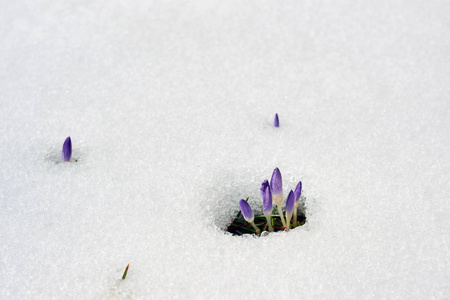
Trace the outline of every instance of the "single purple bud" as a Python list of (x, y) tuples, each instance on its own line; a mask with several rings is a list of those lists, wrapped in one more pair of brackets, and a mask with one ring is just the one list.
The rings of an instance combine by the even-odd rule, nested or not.
[(273, 172), (272, 177), (270, 182), (270, 186), (272, 193), (273, 197), (273, 201), (278, 205), (282, 205), (281, 204), (283, 198), (282, 183), (282, 177), (280, 172), (278, 168), (274, 168), (276, 169)]
[(293, 191), (291, 190), (287, 198), (286, 203), (286, 213), (287, 215), (291, 215), (294, 209), (295, 199), (295, 197)]
[(273, 208), (272, 201), (272, 195), (268, 180), (264, 180), (264, 181), (261, 185), (260, 192), (261, 190), (261, 195), (263, 199), (263, 208), (264, 214), (268, 213), (270, 214), (271, 213)]
[(241, 199), (239, 204), (240, 206), (241, 211), (244, 218), (247, 222), (252, 223), (254, 219), (254, 215), (252, 210), (249, 204), (243, 199)]
[(66, 162), (70, 161), (72, 152), (72, 147), (71, 140), (70, 136), (68, 137), (67, 137), (63, 145), (62, 152), (62, 160)]
[(295, 200), (296, 204), (299, 200), (301, 195), (302, 189), (302, 182), (300, 181), (297, 185), (294, 191)]
[(274, 127), (279, 127), (279, 118), (277, 113), (276, 112), (273, 124)]

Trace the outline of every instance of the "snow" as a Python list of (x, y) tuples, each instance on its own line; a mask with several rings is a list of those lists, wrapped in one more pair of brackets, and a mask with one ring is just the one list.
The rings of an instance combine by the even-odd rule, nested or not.
[[(180, 1), (16, 1), (3, 2), (0, 12), (0, 232), (0, 299), (271, 299), (275, 298), (330, 299), (444, 299), (450, 297), (450, 194), (449, 190), (450, 156), (450, 84), (450, 4), (445, 1), (198, 1), (191, 3)], [(261, 208), (260, 183), (270, 177), (275, 166), (281, 169), (285, 196), (302, 179), (308, 219), (304, 227), (259, 238), (230, 236), (223, 231), (238, 209), (238, 200), (248, 197), (253, 209)], [(71, 136), (74, 162), (61, 163), (61, 147), (67, 136)], [(279, 114), (280, 128), (272, 127), (275, 112)], [(120, 280), (128, 262), (130, 266), (126, 280)]]

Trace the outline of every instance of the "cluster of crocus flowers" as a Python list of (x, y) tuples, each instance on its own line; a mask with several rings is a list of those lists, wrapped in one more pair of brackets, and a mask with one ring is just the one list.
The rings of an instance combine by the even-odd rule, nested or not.
[(67, 162), (69, 162), (71, 158), (72, 152), (72, 145), (70, 135), (69, 138), (68, 136), (64, 142), (62, 149), (62, 161)]
[[(285, 208), (285, 215), (283, 214), (282, 207), (283, 198), (282, 181), (282, 175), (277, 167), (273, 172), (270, 185), (268, 179), (262, 182), (260, 190), (263, 201), (263, 209), (264, 215), (267, 221), (268, 230), (272, 232), (273, 230), (272, 224), (273, 208), (273, 202), (275, 203), (282, 224), (285, 229), (290, 229), (291, 223), (292, 220), (292, 227), (294, 228), (298, 225), (297, 216), (297, 211), (301, 195), (302, 187), (301, 180), (297, 185), (294, 191), (291, 190), (287, 196)], [(243, 198), (240, 202), (240, 208), (245, 220), (251, 224), (255, 229), (256, 233), (259, 234), (261, 230), (254, 224), (254, 215), (250, 206)]]

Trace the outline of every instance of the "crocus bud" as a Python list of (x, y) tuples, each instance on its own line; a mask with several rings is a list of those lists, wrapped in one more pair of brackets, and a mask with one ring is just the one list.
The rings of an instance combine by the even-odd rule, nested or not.
[(288, 214), (292, 214), (294, 207), (295, 201), (295, 197), (293, 191), (291, 190), (287, 198), (286, 203), (286, 213)]
[(302, 190), (302, 182), (300, 181), (297, 185), (294, 191), (295, 201), (297, 205), (300, 198)]
[(261, 232), (259, 228), (255, 225), (254, 220), (254, 215), (252, 210), (249, 204), (243, 199), (241, 199), (239, 203), (242, 214), (245, 220), (251, 224), (255, 230), (256, 234), (260, 235)]
[(71, 138), (69, 137), (67, 137), (63, 145), (62, 152), (62, 161), (69, 162), (71, 158), (72, 150)]
[(267, 221), (268, 227), (270, 232), (274, 231), (273, 230), (271, 219), (272, 211), (273, 207), (272, 200), (272, 195), (268, 180), (264, 180), (264, 181), (261, 185), (260, 189), (263, 200), (263, 211)]
[(244, 218), (247, 222), (252, 223), (254, 219), (254, 215), (252, 210), (249, 204), (243, 199), (241, 199), (239, 204), (240, 206), (241, 211)]
[(273, 122), (273, 126), (275, 127), (279, 127), (279, 120), (278, 115), (276, 112), (275, 117)]
[(282, 199), (283, 201), (282, 181), (282, 177), (280, 172), (278, 168), (274, 168), (276, 169), (273, 172), (272, 177), (270, 183), (270, 187), (272, 192), (273, 200), (278, 206), (281, 205)]
[(293, 228), (295, 228), (298, 224), (297, 219), (298, 221), (298, 209), (297, 209), (302, 190), (302, 182), (300, 181), (297, 185), (294, 192), (295, 202), (294, 206), (293, 219)]
[(280, 219), (284, 227), (287, 227), (285, 220), (282, 213), (281, 204), (283, 199), (282, 184), (282, 179), (281, 174), (278, 168), (276, 168), (273, 172), (272, 177), (270, 182), (270, 186), (272, 193), (272, 201), (276, 203), (278, 212), (280, 216)]
[(288, 230), (290, 226), (290, 222), (294, 208), (295, 201), (295, 197), (293, 191), (291, 190), (287, 198), (286, 203), (286, 222), (287, 228)]
[(261, 185), (260, 192), (261, 190), (261, 195), (263, 199), (263, 208), (264, 214), (269, 213), (267, 214), (271, 214), (273, 208), (272, 199), (272, 195), (271, 190), (267, 179)]

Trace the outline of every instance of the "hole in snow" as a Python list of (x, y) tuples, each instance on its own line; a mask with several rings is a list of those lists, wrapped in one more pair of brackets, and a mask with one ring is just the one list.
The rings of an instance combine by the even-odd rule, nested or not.
[[(239, 211), (235, 213), (231, 223), (227, 226), (226, 231), (238, 236), (246, 234), (252, 234), (256, 235), (255, 228), (243, 218), (242, 213)], [(306, 199), (302, 196), (299, 201), (299, 204), (297, 208), (297, 224), (294, 228), (295, 220), (294, 222), (295, 217), (293, 216), (290, 222), (290, 230), (291, 230), (304, 225), (306, 221), (306, 216), (305, 201)], [(270, 233), (268, 224), (267, 220), (262, 211), (255, 211), (254, 223), (261, 232), (261, 235), (266, 235)], [(271, 220), (271, 224), (273, 228), (273, 232), (282, 231), (286, 230), (282, 223), (276, 207), (274, 207), (272, 214)], [(286, 217), (284, 209), (283, 211), (284, 218)]]

